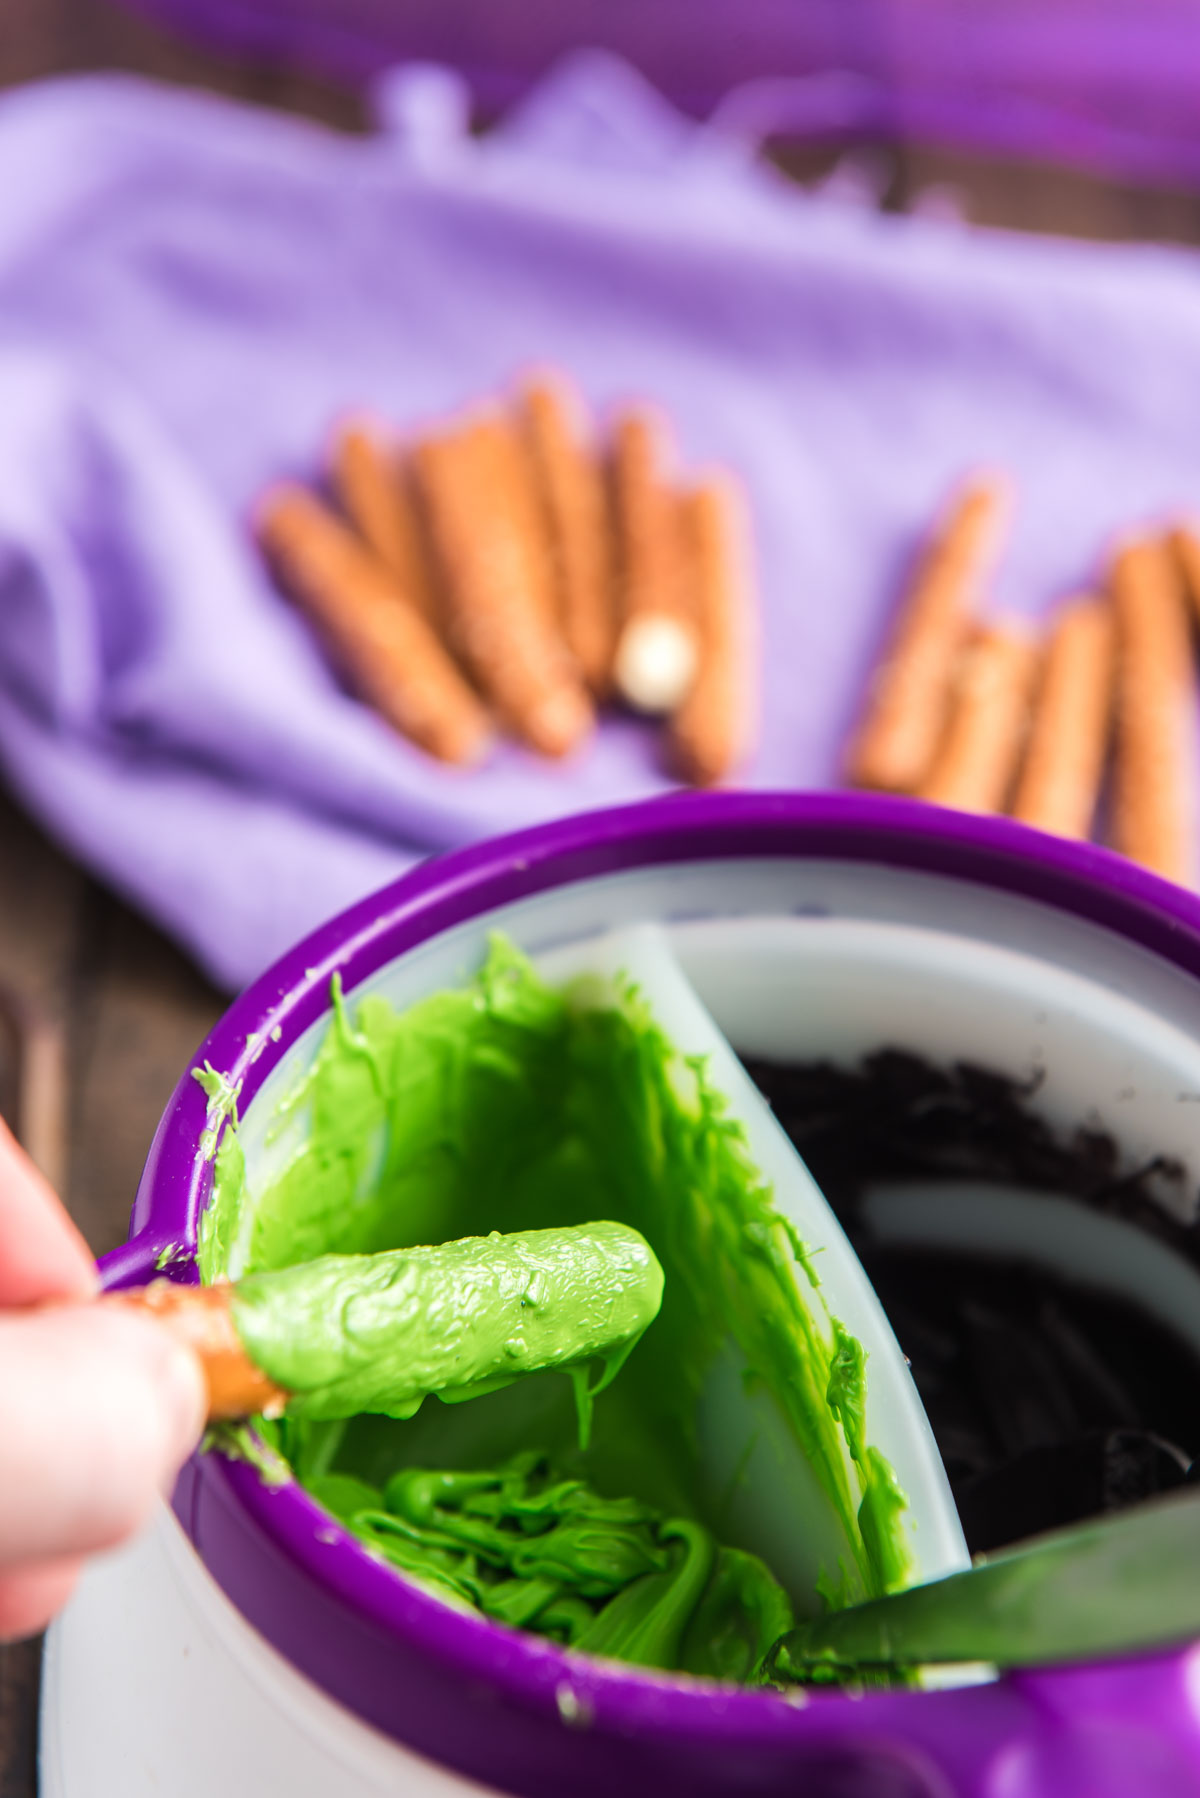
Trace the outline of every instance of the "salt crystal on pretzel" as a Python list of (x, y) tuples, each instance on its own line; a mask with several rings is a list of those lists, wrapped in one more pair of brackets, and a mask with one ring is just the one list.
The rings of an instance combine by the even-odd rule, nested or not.
[(428, 622), (398, 594), (385, 570), (333, 513), (305, 488), (283, 484), (270, 491), (260, 503), (255, 522), (257, 538), (283, 585), (316, 625), (354, 687), (395, 729), (437, 758), (460, 765), (479, 761), (492, 735), (486, 711)]
[(331, 485), (339, 503), (367, 545), (387, 570), (399, 592), (431, 623), (437, 623), (437, 606), (432, 578), (422, 540), (414, 499), (399, 449), (366, 421), (346, 422), (334, 436), (329, 459)]
[(1116, 641), (1115, 620), (1111, 606), (1103, 599), (1089, 596), (1073, 599), (1058, 608), (1047, 646), (1023, 764), (1011, 810), (1016, 819), (1063, 837), (1085, 840), (1089, 835), (1100, 788), (1111, 725)]
[(508, 419), (491, 411), (420, 442), (414, 450), (414, 464), (428, 510), (433, 537), (445, 579), (448, 626), (460, 654), (510, 730), (531, 747), (549, 756), (563, 756), (578, 746), (595, 722), (592, 707), (558, 633), (546, 547), (521, 441)]
[(667, 740), (669, 763), (682, 778), (696, 785), (713, 784), (728, 777), (750, 752), (756, 721), (754, 650), (756, 614), (748, 539), (739, 490), (730, 478), (716, 475), (680, 496), (682, 542), (697, 606), (699, 633), (699, 665), (691, 688), (669, 723)]
[(616, 632), (607, 505), (602, 467), (586, 437), (583, 402), (562, 376), (546, 375), (525, 383), (520, 396), (520, 408), (547, 526), (558, 598), (558, 612), (566, 644), (591, 692), (602, 696), (610, 685)]
[(1125, 541), (1111, 558), (1110, 581), (1117, 622), (1117, 719), (1111, 830), (1113, 846), (1137, 862), (1173, 880), (1189, 884), (1196, 872), (1195, 807), (1196, 707), (1188, 615), (1182, 581), (1169, 544), (1161, 538), (1141, 537)]
[(868, 704), (847, 758), (848, 778), (856, 785), (892, 791), (916, 791), (928, 774), (946, 725), (956, 664), (984, 583), (991, 569), (1009, 507), (1009, 487), (999, 476), (978, 476), (956, 493), (926, 547), (896, 621), (888, 647), (871, 680)]
[(666, 427), (655, 413), (632, 409), (618, 420), (613, 437), (612, 474), (619, 543), (620, 624), (614, 664), (615, 683), (622, 697), (635, 708), (650, 713), (671, 713), (682, 703), (694, 679), (700, 656), (694, 598), (682, 576), (678, 508), (666, 469)]
[(1034, 634), (1022, 622), (1010, 621), (978, 625), (962, 657), (948, 724), (931, 769), (918, 789), (918, 796), (934, 803), (976, 813), (997, 813), (1003, 809), (1021, 753), (1040, 653)]

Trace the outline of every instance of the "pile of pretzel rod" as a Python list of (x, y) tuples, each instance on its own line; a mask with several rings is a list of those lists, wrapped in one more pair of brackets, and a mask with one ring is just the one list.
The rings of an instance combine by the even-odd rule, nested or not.
[(1023, 619), (987, 616), (981, 605), (1011, 507), (1008, 483), (989, 473), (969, 479), (953, 496), (926, 544), (877, 669), (847, 757), (847, 775), (853, 785), (913, 795), (961, 810), (1007, 814), (1061, 836), (1083, 839), (1092, 835), (1104, 790), (1102, 831), (1110, 846), (1166, 877), (1188, 885), (1196, 876), (1196, 696), (1191, 643), (1192, 617), (1200, 619), (1200, 532), (1188, 524), (1124, 537), (1114, 545), (1095, 589), (1063, 601), (1042, 630)]
[(327, 466), (332, 503), (303, 484), (277, 484), (261, 499), (254, 519), (258, 540), (284, 590), (310, 618), (349, 685), (395, 729), (439, 761), (470, 767), (485, 759), (499, 731), (545, 757), (563, 758), (580, 749), (594, 728), (598, 708), (613, 701), (664, 720), (666, 765), (675, 777), (694, 784), (714, 784), (735, 772), (751, 749), (756, 707), (753, 676), (754, 595), (740, 494), (734, 480), (718, 471), (681, 483), (667, 419), (647, 405), (625, 408), (602, 443), (580, 396), (560, 373), (529, 378), (512, 397), (484, 403), (407, 443), (371, 422), (349, 422), (335, 433)]

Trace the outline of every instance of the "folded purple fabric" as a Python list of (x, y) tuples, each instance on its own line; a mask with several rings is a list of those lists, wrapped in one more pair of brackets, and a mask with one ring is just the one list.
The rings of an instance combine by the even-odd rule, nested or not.
[(764, 719), (754, 785), (828, 784), (906, 563), (945, 488), (970, 465), (999, 462), (1017, 473), (1022, 501), (996, 602), (1033, 613), (1090, 576), (1109, 531), (1200, 499), (1200, 265), (1189, 253), (1071, 246), (877, 216), (799, 193), (754, 163), (736, 137), (684, 122), (618, 63), (584, 56), (562, 67), (485, 141), (465, 137), (457, 84), (434, 70), (401, 71), (384, 85), (377, 138), (347, 140), (301, 123), (110, 77), (17, 91), (0, 104), (0, 749), (12, 785), (61, 841), (178, 935), (219, 982), (240, 984), (308, 926), (428, 853), (551, 815), (661, 790), (654, 731), (613, 719), (579, 761), (558, 769), (510, 747), (469, 776), (431, 765), (340, 689), (300, 617), (274, 592), (246, 539), (247, 508), (271, 477), (314, 473), (332, 421), (351, 406), (417, 425), (546, 360), (572, 369), (597, 406), (648, 393), (671, 409), (688, 462), (724, 461), (743, 473), (752, 498), (765, 617)]

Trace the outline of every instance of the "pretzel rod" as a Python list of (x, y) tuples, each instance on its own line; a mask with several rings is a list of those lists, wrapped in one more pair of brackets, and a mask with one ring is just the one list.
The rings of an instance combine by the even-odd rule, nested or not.
[(1110, 575), (1117, 625), (1117, 722), (1112, 823), (1112, 845), (1135, 861), (1171, 879), (1187, 884), (1195, 873), (1195, 699), (1185, 594), (1168, 544), (1161, 539), (1143, 538), (1126, 542), (1114, 555)]
[(713, 784), (728, 776), (750, 750), (755, 712), (751, 639), (756, 619), (740, 493), (729, 478), (714, 477), (680, 497), (682, 539), (697, 603), (699, 634), (699, 665), (694, 682), (668, 726), (668, 756), (674, 768), (685, 780), (702, 785)]
[(1038, 661), (1038, 644), (1026, 628), (1016, 622), (978, 626), (963, 656), (946, 732), (930, 772), (918, 790), (918, 796), (934, 803), (980, 814), (1002, 811), (1021, 752)]
[(946, 725), (957, 659), (982, 587), (990, 570), (1008, 507), (1008, 486), (996, 477), (980, 477), (956, 494), (926, 547), (896, 621), (888, 647), (872, 678), (866, 710), (848, 756), (848, 776), (853, 784), (893, 791), (916, 791), (929, 773)]
[(582, 401), (560, 376), (527, 382), (521, 395), (521, 412), (548, 530), (558, 594), (558, 613), (567, 647), (592, 693), (602, 696), (610, 684), (616, 627), (611, 580), (607, 507), (602, 470), (581, 429)]
[(1064, 837), (1086, 840), (1089, 835), (1101, 783), (1111, 721), (1116, 640), (1113, 610), (1104, 599), (1084, 597), (1067, 603), (1058, 609), (1046, 653), (1024, 760), (1011, 813), (1023, 822)]
[(1200, 520), (1188, 520), (1177, 526), (1171, 533), (1170, 543), (1178, 565), (1183, 575), (1185, 585), (1195, 617), (1200, 618)]
[(365, 542), (390, 575), (397, 590), (432, 624), (436, 624), (437, 608), (432, 579), (421, 540), (419, 523), (403, 463), (394, 447), (384, 442), (365, 422), (344, 425), (335, 436), (330, 453), (330, 480), (337, 499)]
[(106, 1294), (98, 1301), (104, 1305), (148, 1311), (198, 1355), (208, 1384), (210, 1423), (261, 1414), (276, 1416), (282, 1412), (288, 1395), (254, 1364), (237, 1334), (232, 1315), (233, 1287), (227, 1282), (209, 1286), (185, 1286), (160, 1278), (141, 1288)]
[(611, 1377), (657, 1313), (663, 1290), (663, 1270), (642, 1235), (625, 1225), (604, 1222), (488, 1235), (367, 1255), (330, 1255), (203, 1288), (162, 1281), (98, 1301), (147, 1311), (194, 1349), (204, 1366), (212, 1419), (282, 1411), (314, 1418), (348, 1417), (363, 1411), (410, 1418), (432, 1392), (452, 1402), (480, 1395), (533, 1371), (561, 1367), (585, 1375), (594, 1361)]
[(491, 733), (486, 712), (426, 620), (399, 597), (389, 577), (340, 521), (308, 491), (297, 486), (280, 486), (271, 491), (260, 504), (255, 527), (261, 544), (283, 584), (324, 635), (359, 693), (398, 731), (439, 759), (463, 765), (480, 759)]
[(665, 429), (657, 416), (641, 410), (628, 412), (618, 420), (614, 435), (612, 469), (620, 554), (620, 624), (614, 664), (615, 683), (622, 697), (635, 708), (650, 713), (671, 713), (682, 703), (695, 676), (700, 651), (694, 601), (682, 576), (677, 505), (665, 473)]
[(447, 614), (456, 645), (480, 685), (514, 734), (543, 754), (561, 757), (576, 747), (592, 727), (593, 711), (556, 628), (548, 563), (521, 445), (507, 420), (487, 414), (451, 432), (426, 439), (414, 451), (414, 461), (446, 580)]

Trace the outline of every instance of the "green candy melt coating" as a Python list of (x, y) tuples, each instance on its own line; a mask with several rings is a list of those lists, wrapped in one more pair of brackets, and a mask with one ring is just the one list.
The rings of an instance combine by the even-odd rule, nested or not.
[(665, 1518), (634, 1499), (604, 1499), (579, 1479), (563, 1479), (536, 1452), (519, 1455), (498, 1468), (466, 1473), (407, 1468), (395, 1473), (382, 1491), (353, 1476), (334, 1472), (311, 1476), (307, 1489), (353, 1533), (393, 1565), (448, 1602), (475, 1608), (499, 1622), (531, 1630), (583, 1652), (737, 1682), (751, 1680), (775, 1642), (792, 1627), (793, 1615), (785, 1593), (758, 1556), (719, 1546), (709, 1531), (691, 1520)]
[[(659, 1310), (663, 1289), (662, 1268), (641, 1234), (625, 1225), (602, 1223), (485, 1236), (370, 1255), (330, 1255), (290, 1268), (245, 1277), (235, 1289), (232, 1310), (238, 1335), (255, 1364), (287, 1392), (293, 1415), (330, 1420), (368, 1412), (409, 1419), (431, 1392), (450, 1403), (499, 1389), (525, 1374), (558, 1366), (578, 1372), (583, 1443), (591, 1398), (608, 1384)], [(586, 1385), (587, 1362), (604, 1363), (598, 1385)]]
[(335, 983), (333, 1016), (306, 1075), (277, 1109), (271, 1175), (250, 1191), (237, 1127), (225, 1126), (216, 1150), (212, 1198), (200, 1222), (200, 1276), (238, 1280), (330, 1255), (373, 1254), (500, 1231), (523, 1233), (611, 1218), (644, 1236), (666, 1275), (660, 1312), (597, 1407), (586, 1450), (566, 1382), (553, 1372), (532, 1373), (467, 1405), (424, 1406), (407, 1420), (368, 1413), (333, 1422), (288, 1413), (258, 1432), (298, 1480), (370, 1551), (445, 1600), (585, 1652), (732, 1681), (754, 1681), (767, 1649), (819, 1600), (811, 1590), (788, 1592), (732, 1524), (734, 1498), (747, 1479), (777, 1478), (770, 1460), (714, 1478), (706, 1466), (702, 1422), (713, 1370), (730, 1367), (753, 1403), (769, 1399), (840, 1521), (847, 1549), (821, 1571), (816, 1593), (832, 1608), (888, 1592), (910, 1577), (904, 1497), (887, 1462), (864, 1438), (864, 1352), (822, 1307), (815, 1259), (779, 1211), (702, 1060), (680, 1056), (635, 991), (592, 980), (555, 990), (505, 938), (495, 937), (480, 973), (462, 988), (437, 992), (400, 1012), (380, 995), (365, 995), (350, 1014)]

